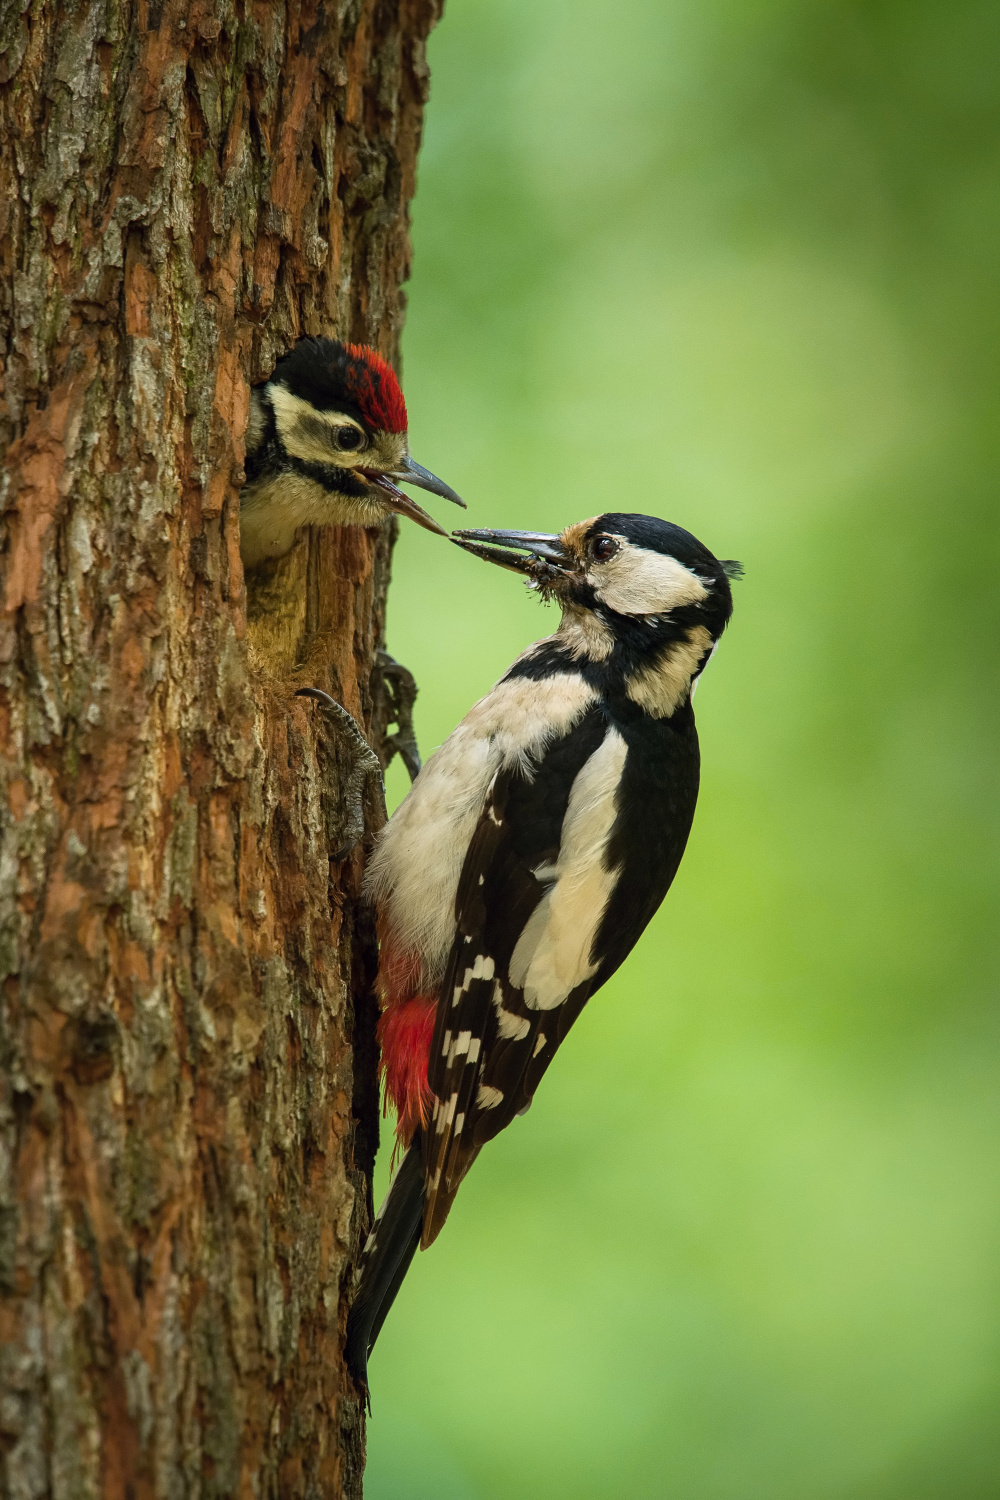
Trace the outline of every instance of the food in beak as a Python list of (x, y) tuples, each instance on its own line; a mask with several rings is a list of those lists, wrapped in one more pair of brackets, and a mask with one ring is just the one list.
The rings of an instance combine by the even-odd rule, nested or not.
[(455, 543), (474, 555), (526, 576), (535, 587), (544, 590), (569, 577), (573, 570), (573, 562), (563, 547), (558, 535), (538, 533), (481, 529), (456, 531), (451, 538)]

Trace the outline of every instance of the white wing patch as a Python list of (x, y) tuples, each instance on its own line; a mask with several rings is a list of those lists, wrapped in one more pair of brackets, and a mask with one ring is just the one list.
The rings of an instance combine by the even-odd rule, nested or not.
[(555, 878), (524, 927), (510, 960), (509, 982), (523, 991), (525, 1004), (531, 1009), (550, 1010), (560, 1005), (577, 986), (595, 973), (598, 966), (590, 960), (591, 945), (617, 880), (617, 871), (605, 868), (605, 851), (616, 816), (616, 796), (627, 752), (625, 740), (610, 726), (602, 743), (577, 774), (571, 789), (557, 863), (551, 868)]
[(423, 768), (405, 800), (382, 831), (365, 874), (365, 893), (385, 914), (399, 948), (421, 954), (426, 984), (436, 986), (442, 981), (454, 935), (454, 905), (462, 866), (493, 778), (500, 769), (529, 764), (529, 757), (540, 755), (550, 742), (565, 735), (596, 700), (596, 693), (577, 673), (568, 672), (546, 677), (543, 692), (538, 682), (522, 677), (500, 683), (476, 705)]

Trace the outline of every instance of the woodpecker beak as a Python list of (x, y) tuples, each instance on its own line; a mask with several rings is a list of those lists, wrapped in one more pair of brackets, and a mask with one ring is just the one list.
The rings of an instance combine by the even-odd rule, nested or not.
[(572, 576), (576, 566), (575, 561), (564, 548), (558, 535), (528, 532), (488, 530), (458, 530), (451, 538), (456, 544), (474, 555), (526, 576), (537, 587), (544, 589)]
[(407, 456), (398, 469), (391, 475), (394, 480), (416, 486), (448, 500), (462, 508), (466, 508), (466, 502), (450, 487), (425, 468)]
[(389, 510), (408, 517), (422, 527), (442, 536), (448, 536), (447, 531), (417, 503), (404, 493), (384, 474), (373, 471), (361, 471), (370, 484), (382, 491), (382, 503)]
[(443, 536), (449, 535), (423, 508), (398, 488), (396, 481), (415, 485), (443, 497), (464, 508), (466, 503), (447, 485), (427, 470), (407, 457), (391, 476), (376, 470), (360, 470), (366, 480), (383, 492), (383, 503), (388, 509), (408, 517), (426, 529)]

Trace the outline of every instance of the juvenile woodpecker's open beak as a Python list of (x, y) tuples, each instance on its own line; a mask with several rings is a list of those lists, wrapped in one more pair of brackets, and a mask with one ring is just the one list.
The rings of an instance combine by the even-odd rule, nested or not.
[(413, 484), (448, 499), (465, 509), (465, 502), (448, 486), (427, 470), (407, 457), (396, 471), (390, 475), (374, 470), (361, 470), (367, 480), (380, 489), (385, 497), (383, 502), (388, 509), (408, 517), (426, 529), (444, 536), (449, 534), (423, 508), (397, 487), (396, 481)]
[(539, 588), (550, 587), (571, 576), (575, 569), (574, 561), (564, 548), (558, 535), (516, 531), (482, 530), (457, 530), (450, 539), (465, 550), (479, 557), (526, 576)]
[(373, 471), (362, 471), (369, 482), (383, 492), (383, 503), (387, 509), (406, 516), (426, 529), (443, 536), (448, 536), (446, 529), (436, 522), (432, 516), (402, 491), (384, 474)]
[(413, 485), (446, 499), (462, 508), (466, 508), (466, 502), (450, 487), (429, 471), (407, 456), (399, 467), (391, 476), (396, 481)]

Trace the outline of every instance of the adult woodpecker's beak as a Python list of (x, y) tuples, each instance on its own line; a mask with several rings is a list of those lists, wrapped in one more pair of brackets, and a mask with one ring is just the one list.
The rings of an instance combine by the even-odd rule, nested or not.
[(414, 485), (445, 498), (465, 509), (465, 503), (452, 489), (430, 472), (407, 457), (391, 475), (372, 470), (361, 470), (367, 480), (382, 490), (385, 497), (384, 503), (388, 509), (408, 517), (426, 529), (444, 536), (449, 534), (423, 508), (398, 488), (396, 481)]
[(479, 557), (526, 576), (537, 587), (544, 589), (570, 577), (575, 570), (575, 561), (563, 546), (559, 535), (516, 531), (482, 530), (457, 530), (450, 539), (465, 550)]

